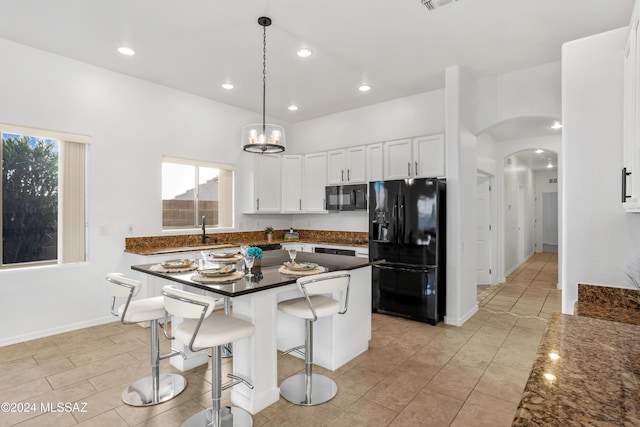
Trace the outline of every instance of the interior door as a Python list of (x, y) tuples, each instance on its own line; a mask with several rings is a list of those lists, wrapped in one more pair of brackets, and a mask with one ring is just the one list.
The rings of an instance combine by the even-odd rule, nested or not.
[(490, 178), (486, 176), (478, 175), (476, 215), (477, 213), (477, 284), (491, 284), (491, 267), (490, 215), (491, 195)]

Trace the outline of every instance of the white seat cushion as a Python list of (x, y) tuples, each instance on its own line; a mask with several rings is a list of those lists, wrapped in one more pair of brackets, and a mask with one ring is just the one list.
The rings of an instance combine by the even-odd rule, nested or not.
[[(129, 305), (124, 321), (134, 323), (142, 322), (157, 319), (163, 319), (165, 315), (164, 299), (161, 295), (160, 297), (155, 297), (132, 301)], [(118, 314), (122, 317), (125, 305), (124, 304), (118, 308)]]
[[(213, 313), (203, 321), (196, 338), (194, 342), (194, 347), (199, 348), (207, 348), (222, 345), (253, 335), (255, 330), (254, 325), (248, 322), (222, 314)], [(174, 332), (175, 339), (184, 344), (189, 345), (198, 322), (198, 320), (192, 319), (185, 320), (177, 326)]]
[[(302, 297), (284, 301), (278, 303), (278, 310), (296, 317), (307, 319), (313, 319), (313, 314), (305, 297)], [(331, 298), (323, 296), (316, 295), (310, 297), (311, 302), (318, 318), (331, 316), (340, 312), (340, 302)]]

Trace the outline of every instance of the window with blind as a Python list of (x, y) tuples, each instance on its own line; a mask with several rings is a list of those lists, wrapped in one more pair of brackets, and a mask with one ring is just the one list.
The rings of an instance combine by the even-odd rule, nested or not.
[(226, 228), (233, 227), (233, 202), (234, 166), (230, 165), (183, 159), (164, 157), (162, 161), (162, 221), (163, 229), (182, 229), (198, 227), (202, 225), (203, 216), (208, 228)]
[(85, 205), (86, 179), (86, 148), (90, 138), (83, 136), (0, 124), (2, 183), (0, 187), (2, 215), (0, 219), (1, 224), (0, 268), (18, 267), (45, 264), (57, 264), (79, 262), (86, 260), (86, 209)]

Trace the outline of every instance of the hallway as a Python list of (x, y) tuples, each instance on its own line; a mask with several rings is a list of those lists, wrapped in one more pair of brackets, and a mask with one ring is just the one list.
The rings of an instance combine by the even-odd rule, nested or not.
[(561, 290), (557, 288), (558, 266), (558, 253), (536, 253), (510, 274), (505, 283), (487, 287), (478, 293), (478, 306), (492, 312), (505, 312), (524, 317), (534, 317), (548, 319), (552, 312), (561, 312)]

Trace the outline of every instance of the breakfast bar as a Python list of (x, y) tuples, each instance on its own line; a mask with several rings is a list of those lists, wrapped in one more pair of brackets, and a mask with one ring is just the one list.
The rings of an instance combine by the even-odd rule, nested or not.
[[(280, 301), (301, 296), (296, 284), (297, 276), (282, 273), (282, 265), (289, 260), (287, 251), (277, 250), (265, 252), (259, 266), (252, 267), (253, 277), (243, 277), (231, 283), (203, 283), (193, 280), (194, 271), (170, 273), (156, 271), (154, 264), (134, 265), (132, 269), (164, 280), (152, 281), (152, 285), (165, 285), (169, 281), (182, 285), (183, 289), (192, 292), (204, 291), (232, 299), (234, 317), (250, 322), (255, 325), (255, 335), (234, 343), (233, 364), (234, 372), (250, 380), (255, 388), (234, 387), (231, 394), (232, 403), (254, 414), (279, 400), (279, 391), (277, 381), (277, 350), (284, 350), (304, 343), (304, 322), (279, 312), (276, 306)], [(371, 335), (371, 263), (366, 259), (346, 256), (312, 253), (298, 253), (296, 263), (312, 262), (328, 271), (348, 270), (351, 275), (351, 283), (347, 312), (343, 315), (317, 320), (314, 336), (314, 363), (331, 370), (335, 370), (368, 349), (368, 345)], [(181, 364), (187, 369), (207, 362), (207, 358), (200, 356), (196, 364)], [(238, 270), (242, 269), (242, 260), (235, 264)], [(198, 358), (198, 354), (187, 354), (188, 357)]]

